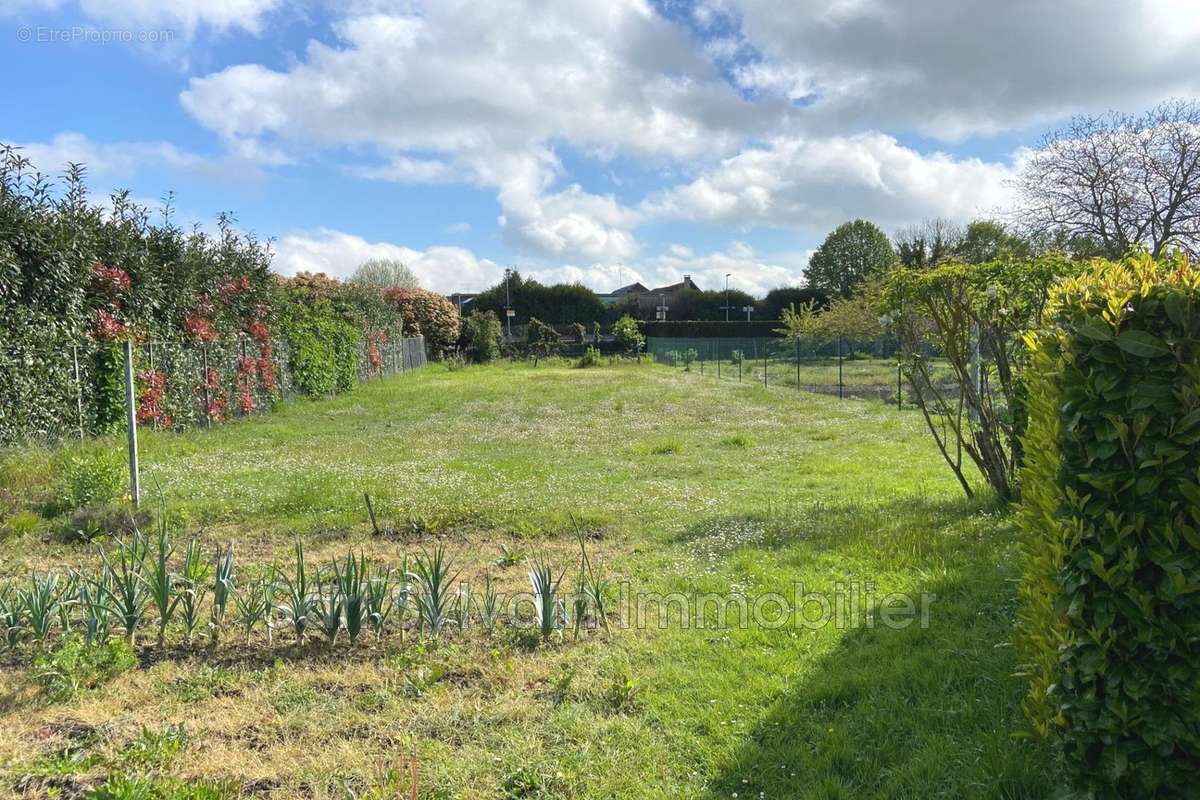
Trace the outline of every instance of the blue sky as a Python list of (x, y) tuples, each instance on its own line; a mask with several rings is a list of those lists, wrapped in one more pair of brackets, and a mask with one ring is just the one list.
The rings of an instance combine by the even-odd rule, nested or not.
[(1047, 129), (1075, 113), (1141, 110), (1168, 97), (1195, 95), (1200, 27), (1184, 0), (1037, 3), (934, 0), (917, 5), (881, 0), (608, 0), (600, 2), (421, 0), (306, 0), (188, 0), (159, 4), (130, 0), (13, 0), (0, 13), (0, 88), (6, 101), (0, 140), (21, 145), (42, 170), (57, 174), (67, 160), (85, 161), (99, 196), (119, 186), (150, 203), (172, 190), (180, 217), (203, 222), (231, 210), (243, 228), (276, 240), (276, 269), (285, 273), (311, 268), (345, 276), (369, 256), (397, 257), (410, 263), (428, 287), (443, 291), (483, 289), (510, 263), (544, 280), (578, 280), (603, 291), (635, 277), (657, 285), (691, 273), (703, 285), (719, 285), (726, 271), (751, 292), (801, 282), (808, 254), (836, 223), (859, 216), (889, 231), (934, 216), (962, 221), (1005, 213), (1015, 202), (1009, 182), (1023, 155)]

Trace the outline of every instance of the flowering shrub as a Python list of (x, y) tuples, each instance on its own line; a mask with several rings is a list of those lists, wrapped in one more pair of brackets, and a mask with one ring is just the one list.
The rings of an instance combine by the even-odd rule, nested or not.
[(166, 427), (170, 427), (172, 423), (171, 417), (165, 410), (165, 402), (167, 383), (166, 375), (159, 370), (148, 369), (139, 374), (138, 378), (142, 388), (138, 401), (137, 414), (137, 421), (142, 424), (149, 423), (160, 424)]
[(116, 341), (124, 338), (127, 330), (125, 325), (114, 317), (108, 310), (102, 308), (96, 310), (95, 321), (91, 333), (93, 338), (99, 341), (108, 342)]
[(256, 407), (253, 391), (257, 372), (257, 361), (244, 355), (238, 359), (236, 381), (240, 411), (244, 415), (251, 413)]

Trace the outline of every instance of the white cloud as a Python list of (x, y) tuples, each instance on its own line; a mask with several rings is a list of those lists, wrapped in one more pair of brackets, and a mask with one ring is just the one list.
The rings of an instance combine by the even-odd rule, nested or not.
[(813, 140), (778, 139), (761, 148), (748, 149), (724, 161), (692, 182), (649, 197), (640, 210), (649, 217), (686, 218), (742, 225), (757, 224), (822, 231), (848, 219), (863, 217), (889, 229), (932, 216), (966, 220), (1008, 205), (1011, 193), (1005, 182), (1012, 176), (1012, 167), (973, 159), (958, 159), (939, 153), (924, 155), (899, 144), (893, 137), (877, 133), (855, 136)]
[(592, 259), (629, 257), (638, 251), (630, 229), (635, 217), (610, 198), (588, 194), (577, 186), (551, 190), (563, 171), (550, 143), (561, 142), (602, 158), (619, 152), (666, 159), (704, 158), (735, 151), (747, 132), (780, 116), (783, 103), (747, 103), (728, 85), (686, 31), (657, 15), (645, 0), (576, 4), (505, 0), (483, 4), (462, 0), (414, 3), (409, 11), (352, 16), (336, 24), (337, 44), (310, 43), (302, 59), (284, 71), (247, 63), (191, 80), (180, 101), (188, 111), (240, 153), (266, 152), (277, 155), (310, 147), (368, 146), (381, 154), (386, 165), (354, 168), (359, 176), (411, 182), (467, 181), (497, 191), (505, 238), (522, 254)]
[(460, 247), (436, 246), (420, 250), (385, 242), (371, 242), (358, 236), (327, 228), (309, 232), (297, 232), (283, 236), (276, 244), (273, 268), (281, 274), (290, 275), (303, 271), (321, 272), (342, 278), (348, 278), (360, 264), (372, 258), (398, 259), (415, 271), (424, 288), (447, 294), (451, 292), (494, 285), (503, 275), (503, 267), (487, 259), (481, 259), (469, 250)]
[(22, 154), (30, 160), (36, 169), (48, 175), (59, 175), (69, 163), (82, 163), (90, 177), (105, 178), (112, 182), (128, 178), (142, 170), (168, 171), (181, 173), (218, 183), (235, 184), (253, 183), (263, 179), (264, 174), (257, 164), (235, 157), (208, 158), (182, 149), (170, 143), (162, 141), (130, 142), (98, 142), (81, 133), (67, 131), (56, 134), (50, 141), (17, 144)]
[(760, 52), (761, 59), (742, 66), (735, 74), (744, 87), (766, 94), (808, 99), (804, 122), (810, 134), (842, 134), (864, 129), (915, 130), (938, 139), (1019, 129), (1082, 111), (1139, 110), (1172, 95), (1192, 95), (1200, 86), (1200, 22), (1194, 0), (1076, 0), (1072, 2), (997, 2), (993, 0), (925, 0), (915, 3), (883, 0), (742, 0), (734, 7), (722, 3), (725, 13), (740, 18), (744, 43)]
[[(764, 256), (742, 241), (721, 250), (699, 255), (676, 244), (660, 254), (627, 263), (599, 261), (588, 264), (565, 264), (552, 267), (531, 263), (519, 267), (522, 274), (547, 284), (579, 283), (602, 293), (639, 280), (650, 288), (677, 283), (688, 274), (703, 288), (715, 289), (723, 287), (726, 273), (732, 273), (731, 286), (760, 296), (776, 286), (799, 284), (811, 251)], [(276, 244), (273, 268), (281, 274), (292, 275), (300, 271), (321, 272), (347, 279), (361, 263), (372, 258), (398, 259), (413, 269), (424, 287), (445, 294), (457, 291), (478, 291), (497, 284), (503, 277), (504, 266), (461, 247), (435, 246), (419, 250), (387, 242), (372, 242), (360, 236), (329, 229), (295, 232), (281, 238)]]

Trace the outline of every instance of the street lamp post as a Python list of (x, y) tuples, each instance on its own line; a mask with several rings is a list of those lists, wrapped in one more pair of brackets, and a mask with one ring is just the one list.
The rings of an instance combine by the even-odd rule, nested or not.
[(509, 287), (509, 280), (511, 269), (506, 267), (504, 277), (505, 282), (506, 300), (505, 309), (507, 337), (510, 341), (512, 339), (511, 324), (511, 320), (514, 315), (511, 306)]
[(731, 274), (727, 273), (725, 276), (726, 280), (725, 293), (725, 312), (726, 322), (730, 322), (730, 309), (729, 286), (729, 279)]

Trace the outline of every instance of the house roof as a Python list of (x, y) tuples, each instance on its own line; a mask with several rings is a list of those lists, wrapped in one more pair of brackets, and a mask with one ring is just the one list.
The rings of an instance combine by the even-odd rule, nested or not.
[(698, 290), (698, 287), (690, 276), (685, 276), (681, 282), (667, 286), (655, 288), (648, 291), (652, 294), (670, 294), (686, 288), (689, 289)]
[(643, 293), (647, 291), (647, 288), (639, 282), (635, 282), (635, 283), (620, 287), (620, 288), (613, 290), (610, 294), (614, 296), (620, 296), (633, 293)]

